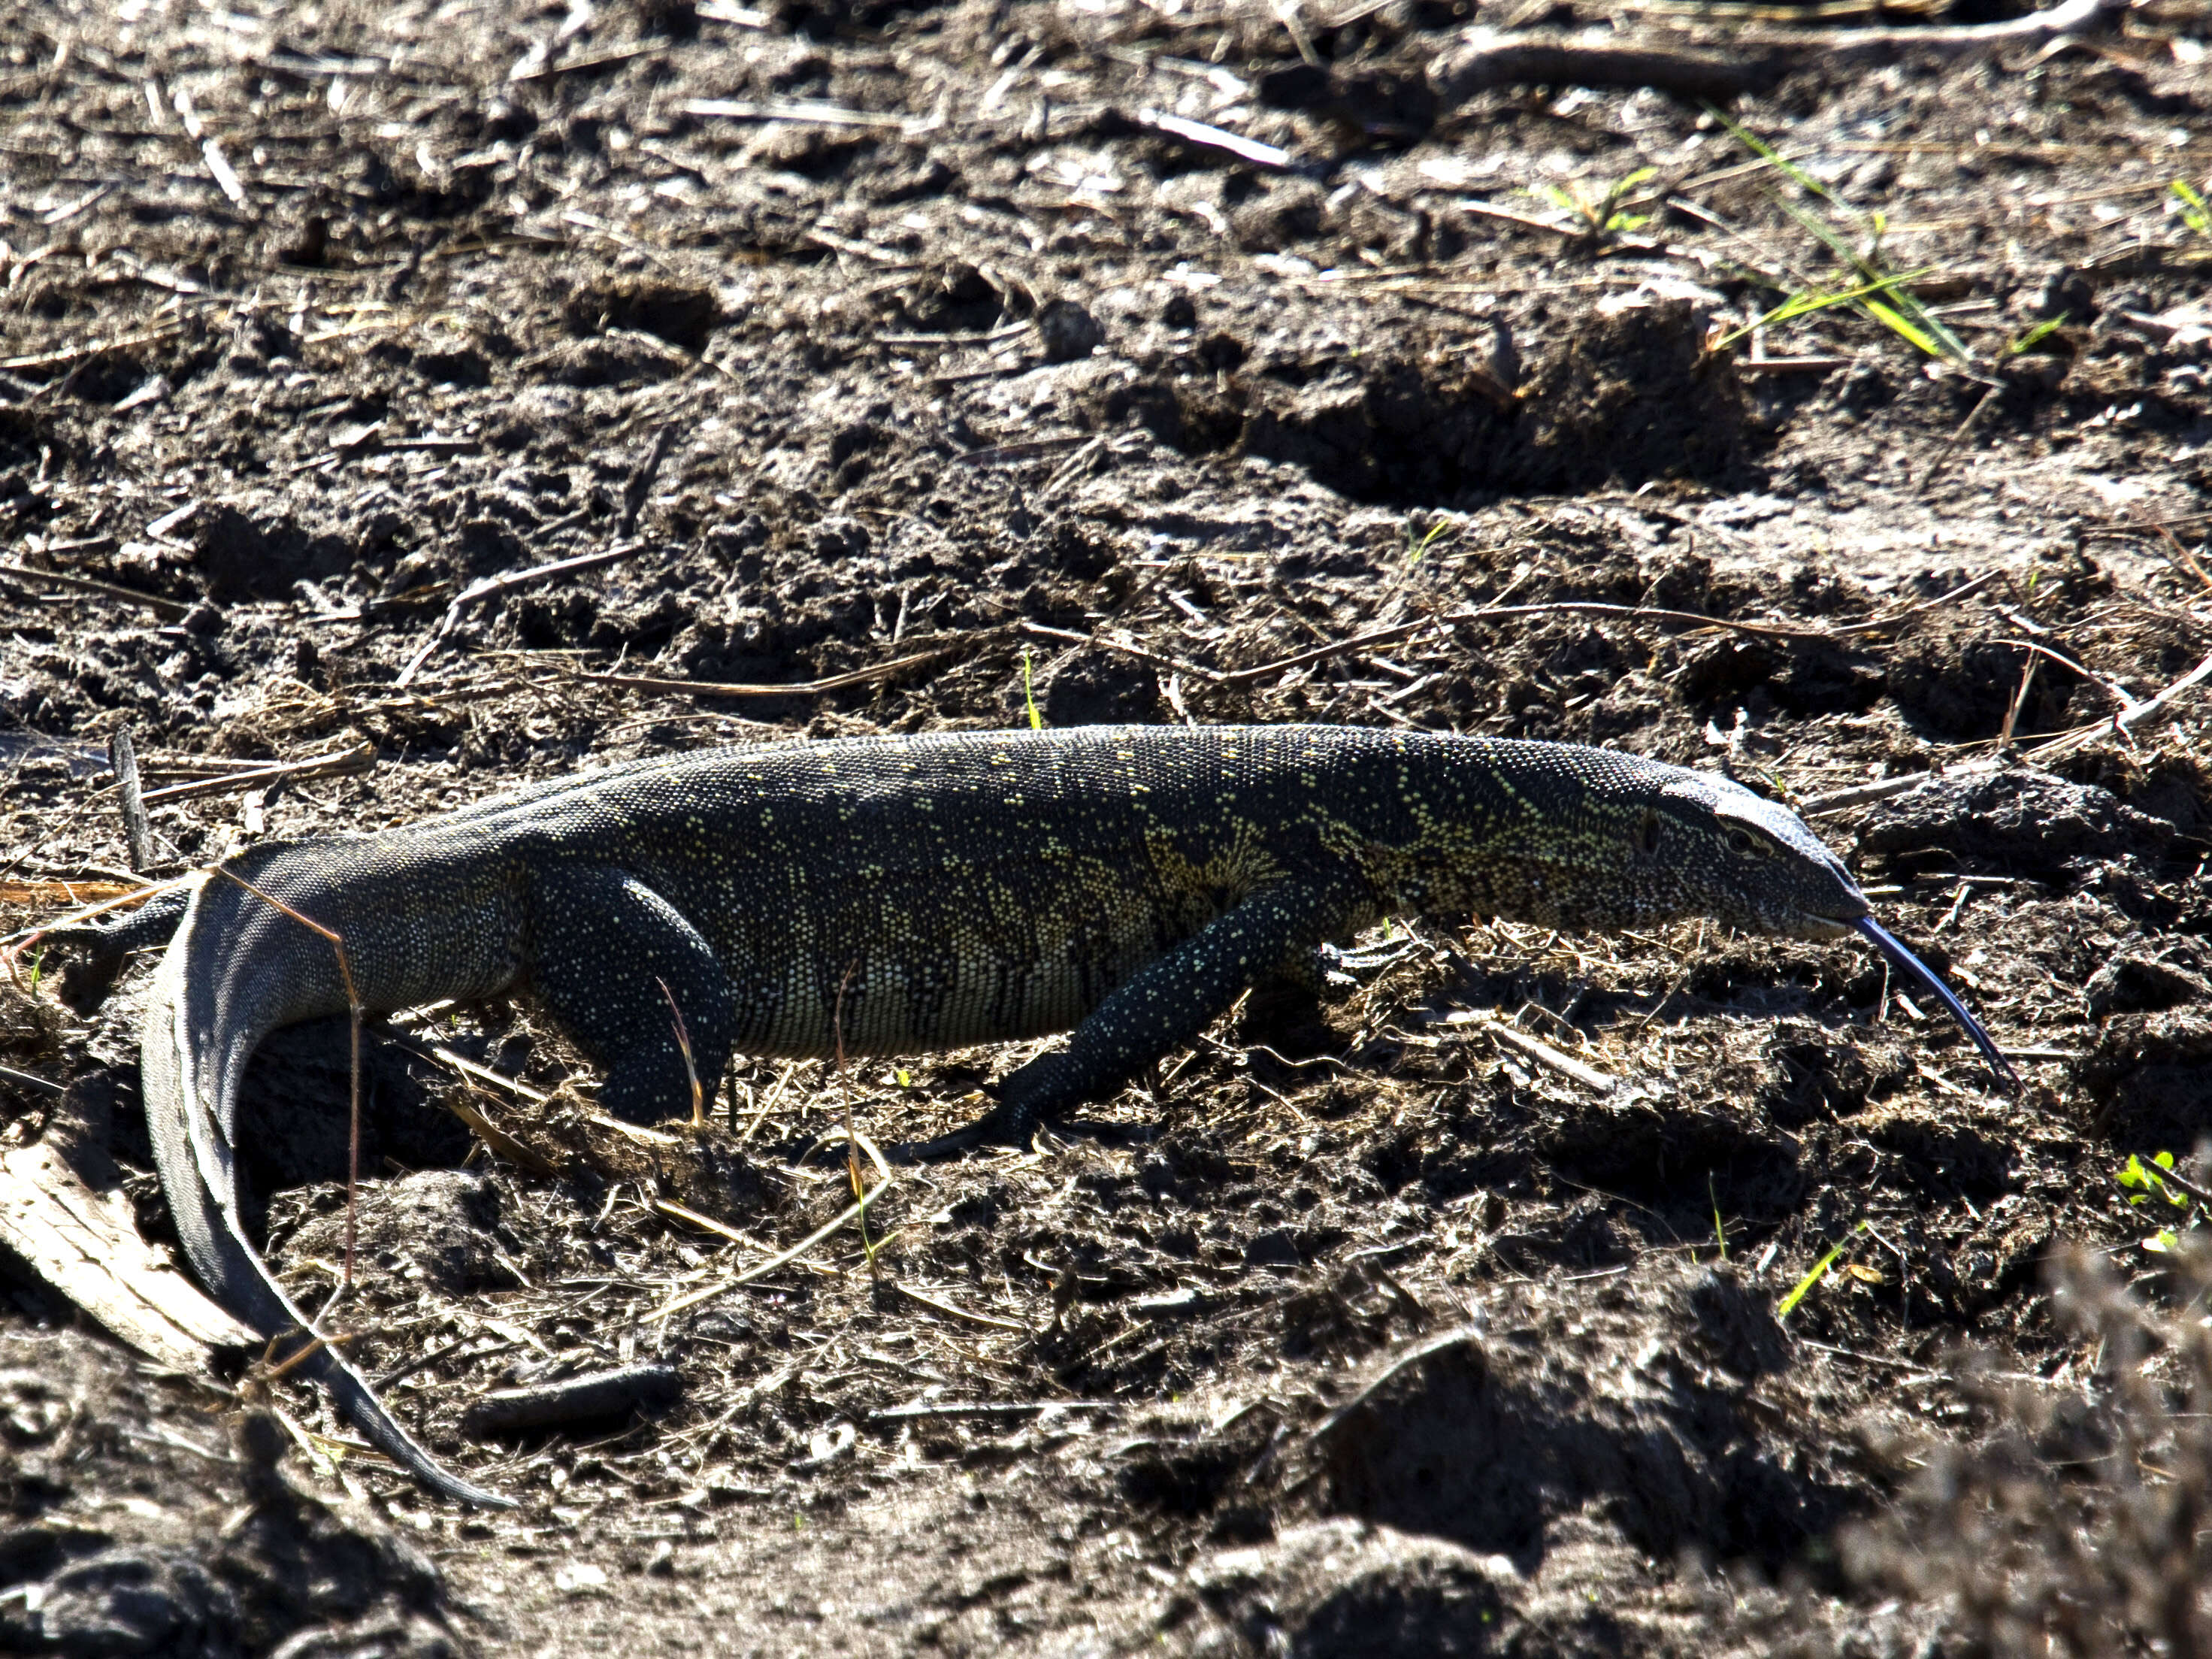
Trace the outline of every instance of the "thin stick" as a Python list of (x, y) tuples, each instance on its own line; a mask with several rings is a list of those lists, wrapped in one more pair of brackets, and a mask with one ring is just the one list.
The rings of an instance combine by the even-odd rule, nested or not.
[[(898, 658), (866, 668), (811, 681), (781, 684), (726, 683), (671, 679), (610, 673), (580, 672), (572, 677), (577, 681), (681, 695), (752, 698), (819, 695), (890, 678), (902, 672), (951, 655), (956, 647), (947, 646)], [(563, 682), (550, 681), (543, 684), (555, 686)]]
[(1158, 665), (1210, 684), (1224, 684), (1227, 678), (1218, 672), (1153, 651), (1133, 641), (1120, 640), (1105, 634), (1085, 634), (1058, 629), (1025, 619), (1018, 624), (1020, 631), (1032, 635), (1076, 644), (1092, 645)]
[(896, 1172), (883, 1178), (864, 1200), (856, 1202), (795, 1244), (757, 1266), (725, 1280), (680, 1296), (647, 1316), (649, 1321), (659, 1322), (759, 1279), (799, 1258), (855, 1218), (897, 1182)]
[(646, 545), (644, 542), (627, 542), (599, 551), (483, 579), (471, 584), (451, 602), (437, 626), (393, 683), (402, 690), (410, 684), (428, 659), (457, 626), (461, 615), (473, 605), (522, 586), (607, 564), (631, 556)]
[[(1808, 629), (1780, 624), (1750, 623), (1673, 610), (1579, 600), (1557, 601), (1526, 605), (1499, 605), (1444, 613), (1319, 646), (1248, 669), (1223, 673), (1198, 672), (1225, 688), (1243, 685), (1346, 652), (1401, 641), (1431, 626), (1553, 614), (1593, 615), (1714, 629), (1765, 637), (1830, 640), (1886, 631), (1913, 617), (1968, 596), (1995, 581), (2002, 572), (1992, 570), (1929, 600), (1894, 613), (1832, 629)], [(1114, 649), (1126, 648), (1097, 636), (1079, 636)], [(1026, 624), (1027, 631), (1043, 631)]]
[(2010, 749), (2018, 719), (2023, 709), (2040, 664), (2041, 657), (2032, 651), (2026, 659), (2020, 683), (2004, 715), (1997, 741), (1997, 750), (2001, 755)]
[(134, 873), (149, 870), (156, 860), (153, 834), (142, 795), (135, 748), (128, 724), (118, 726), (111, 737), (109, 750), (125, 832), (130, 866)]
[[(44, 353), (0, 360), (0, 370), (20, 370), (46, 368), (72, 362), (112, 349), (122, 349), (163, 341), (181, 331), (182, 324), (170, 324), (146, 331)], [(178, 606), (179, 614), (188, 607)]]
[[(309, 1339), (300, 1350), (281, 1363), (276, 1364), (267, 1371), (268, 1379), (272, 1381), (281, 1378), (325, 1347), (337, 1349), (358, 1340), (363, 1333), (325, 1334), (309, 1329), (301, 1333)], [(272, 1338), (268, 1350), (264, 1352), (264, 1363), (268, 1364), (277, 1338)]]
[(23, 950), (35, 945), (40, 937), (57, 929), (78, 926), (105, 913), (176, 890), (194, 878), (189, 874), (168, 880), (139, 886), (78, 909), (68, 915), (0, 938), (0, 960), (10, 961)]
[(350, 1018), (349, 1115), (349, 1164), (343, 1273), (338, 1293), (349, 1292), (353, 1286), (357, 1229), (357, 1197), (361, 1115), (361, 1041), (364, 1010), (340, 934), (316, 922), (223, 866), (216, 866), (218, 872), (258, 899), (331, 943), (349, 1006)]
[(1992, 386), (1986, 390), (1959, 426), (1940, 448), (1918, 482), (1916, 489), (1925, 489), (1948, 463), (1954, 453), (1970, 433), (1996, 395), (1999, 388)]
[(842, 977), (833, 1006), (833, 1074), (838, 1080), (846, 1142), (848, 1179), (857, 1204), (861, 1205), (859, 1224), (862, 1245), (873, 1285), (881, 1283), (875, 1249), (868, 1240), (864, 1208), (866, 1193), (859, 1162), (858, 1140), (852, 1121), (850, 1092), (843, 1076), (845, 1051), (842, 1028), (842, 1011), (848, 990), (860, 967), (860, 958), (854, 957)]
[(2124, 735), (2170, 708), (2183, 695), (2212, 677), (2212, 656), (2208, 656), (2186, 675), (2147, 701), (2138, 702), (2114, 715), (2112, 720), (2080, 728), (2043, 744), (2032, 752), (2039, 759), (2067, 754), (2104, 734)]
[(795, 1075), (799, 1064), (797, 1060), (787, 1064), (781, 1075), (753, 1113), (740, 1139), (740, 1145), (749, 1142), (757, 1133), (766, 1117), (775, 1108)]
[(14, 564), (0, 564), (0, 574), (29, 584), (50, 583), (140, 605), (159, 615), (180, 618), (188, 614), (191, 606), (164, 598), (143, 593), (126, 586), (69, 574), (34, 569)]
[(2166, 524), (2158, 523), (2150, 526), (2171, 549), (2170, 557), (2183, 567), (2201, 586), (2212, 589), (2212, 577), (2181, 543)]
[(964, 1309), (947, 1300), (920, 1291), (902, 1283), (894, 1285), (901, 1294), (917, 1304), (957, 1320), (984, 1328), (1027, 1335), (1031, 1333), (1025, 1324)]
[(647, 1200), (650, 1206), (659, 1212), (736, 1243), (757, 1246), (757, 1242), (723, 1222), (676, 1201), (655, 1197)]
[(836, 125), (902, 129), (908, 125), (913, 117), (854, 109), (812, 100), (751, 100), (696, 99), (686, 100), (678, 107), (685, 114), (745, 121), (782, 122), (798, 125)]
[(671, 425), (663, 425), (655, 431), (649, 453), (625, 483), (623, 512), (619, 522), (619, 534), (626, 538), (635, 534), (637, 520), (672, 441), (675, 428)]
[(349, 750), (307, 757), (294, 762), (267, 765), (205, 777), (147, 792), (143, 798), (145, 802), (167, 802), (255, 787), (281, 779), (301, 779), (360, 770), (374, 763), (376, 754), (374, 744), (365, 742)]
[(695, 1063), (686, 1027), (680, 1009), (665, 978), (656, 975), (656, 981), (670, 1007), (676, 1041), (686, 1071), (692, 1107), (692, 1127), (696, 1129), (703, 1127), (706, 1122), (702, 1085)]
[(1619, 1085), (1619, 1079), (1582, 1062), (1545, 1042), (1501, 1021), (1483, 1019), (1468, 1023), (1524, 1055), (1599, 1093), (1609, 1093)]
[(2035, 641), (2014, 637), (1994, 641), (1998, 645), (2020, 648), (2036, 657), (2046, 659), (2111, 692), (2121, 703), (2124, 709), (2135, 708), (2136, 700), (2117, 683), (2097, 674), (2076, 660), (2056, 650)]
[(1222, 151), (1252, 166), (1275, 170), (1295, 170), (1300, 163), (1289, 151), (1207, 124), (1146, 107), (1137, 112), (1134, 125), (1195, 146)]

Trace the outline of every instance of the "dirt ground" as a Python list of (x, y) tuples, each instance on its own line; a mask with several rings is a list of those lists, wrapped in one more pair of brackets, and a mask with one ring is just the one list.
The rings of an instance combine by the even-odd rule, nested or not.
[[(2197, 1216), (2185, 1188), (2122, 1183), (2130, 1158), (2191, 1158), (2212, 1121), (2211, 689), (2141, 708), (2212, 653), (2212, 121), (2203, 6), (2153, 0), (2076, 45), (1800, 70), (1719, 112), (1652, 90), (1436, 89), (1471, 0), (1268, 7), (1242, 0), (603, 0), (15, 2), (0, 39), (0, 929), (132, 883), (106, 744), (127, 726), (153, 792), (154, 875), (257, 840), (398, 823), (577, 767), (721, 743), (1029, 723), (1333, 720), (1593, 742), (1735, 775), (1796, 804), (2014, 1054), (2026, 1089), (1998, 1094), (1959, 1031), (1859, 945), (1776, 943), (1699, 927), (1593, 939), (1439, 917), (1340, 1006), (1251, 1002), (1077, 1135), (897, 1173), (871, 1220), (717, 1295), (848, 1204), (841, 1116), (884, 1144), (951, 1127), (1024, 1049), (828, 1066), (741, 1060), (713, 1127), (637, 1137), (592, 1117), (589, 1072), (527, 1006), (422, 1010), (368, 1042), (359, 1353), (429, 1445), (524, 1507), (486, 1516), (424, 1499), (295, 1385), (160, 1373), (16, 1272), (0, 1290), (0, 1650), (84, 1654), (796, 1653), (1612, 1654), (2186, 1652), (2212, 1635), (2191, 1473), (2211, 1474), (2197, 1279), (2154, 1247)], [(149, 1237), (167, 1237), (137, 1106), (136, 975), (89, 1021), (23, 972), (0, 994), (0, 1142), (55, 1139), (120, 1178)], [(348, 1066), (342, 1026), (273, 1040), (250, 1085), (246, 1137), (273, 1261), (303, 1298), (325, 1293), (341, 1252)], [(463, 1420), (489, 1390), (648, 1364), (658, 1404), (550, 1433)], [(1728, 9), (1534, 1), (1480, 15), (1516, 29), (1729, 30)], [(1910, 275), (1875, 295), (1741, 331), (1788, 297)], [(465, 1082), (439, 1048), (553, 1099)], [(273, 782), (227, 773), (325, 757)]]

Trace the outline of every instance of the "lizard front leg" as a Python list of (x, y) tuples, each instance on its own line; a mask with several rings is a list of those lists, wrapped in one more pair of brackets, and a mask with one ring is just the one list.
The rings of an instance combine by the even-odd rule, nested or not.
[(976, 1124), (908, 1150), (909, 1157), (930, 1159), (985, 1143), (1024, 1145), (1038, 1122), (1115, 1087), (1168, 1051), (1191, 1040), (1227, 1010), (1253, 981), (1333, 933), (1356, 902), (1346, 884), (1324, 878), (1291, 878), (1255, 893), (1131, 976), (1077, 1026), (1066, 1048), (1039, 1057), (1003, 1080), (1000, 1103)]
[(131, 954), (165, 946), (184, 919), (191, 896), (190, 890), (179, 888), (156, 896), (122, 920), (105, 924), (90, 923), (45, 929), (24, 940), (25, 946), (57, 946), (74, 953), (63, 964), (57, 985), (58, 994), (77, 1015), (88, 1017), (105, 1000)]
[[(690, 1111), (691, 1078), (711, 1101), (733, 1042), (733, 999), (727, 976), (707, 939), (669, 901), (635, 876), (609, 867), (566, 866), (543, 870), (530, 878), (532, 979), (549, 1012), (605, 1072), (599, 1098), (607, 1112), (629, 1121), (645, 1122)], [(669, 1002), (672, 996), (692, 1053), (688, 1071)]]

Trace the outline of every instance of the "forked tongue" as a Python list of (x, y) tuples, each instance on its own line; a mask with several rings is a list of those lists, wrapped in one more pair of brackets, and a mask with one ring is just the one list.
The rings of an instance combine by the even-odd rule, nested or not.
[(2008, 1091), (2018, 1088), (2021, 1080), (1993, 1040), (1949, 987), (1898, 939), (1880, 926), (1870, 915), (1862, 915), (1855, 922), (1856, 928), (1875, 944), (1894, 965), (1921, 982), (1953, 1015), (1985, 1058), (1999, 1086)]

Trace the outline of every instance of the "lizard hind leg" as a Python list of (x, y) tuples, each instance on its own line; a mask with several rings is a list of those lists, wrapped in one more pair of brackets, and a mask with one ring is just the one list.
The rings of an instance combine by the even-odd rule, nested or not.
[[(690, 1113), (693, 1075), (708, 1106), (730, 1054), (734, 1031), (733, 997), (727, 976), (708, 943), (696, 927), (653, 889), (627, 872), (600, 866), (568, 866), (541, 871), (532, 878), (530, 945), (532, 983), (551, 1016), (605, 1072), (599, 1099), (606, 1111), (628, 1121), (649, 1122)], [(669, 1002), (673, 997), (691, 1055), (688, 1070)]]
[(1259, 976), (1287, 958), (1310, 956), (1316, 940), (1333, 931), (1352, 901), (1345, 890), (1326, 881), (1292, 881), (1261, 890), (1138, 971), (1077, 1026), (1066, 1048), (1041, 1055), (1001, 1080), (999, 1106), (975, 1124), (902, 1152), (905, 1158), (933, 1159), (988, 1143), (1024, 1145), (1039, 1121), (1051, 1119), (1069, 1105), (1104, 1094), (1172, 1048), (1194, 1039)]

